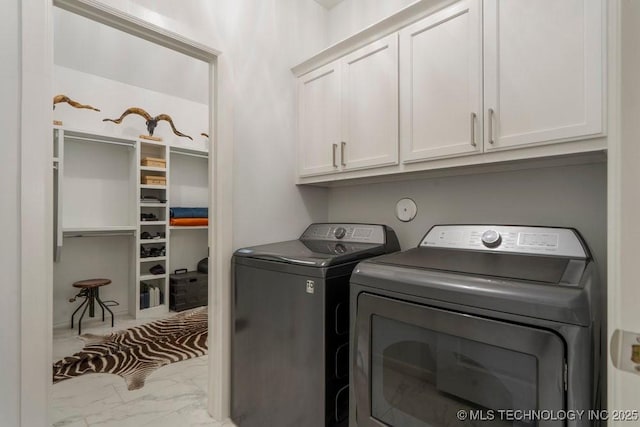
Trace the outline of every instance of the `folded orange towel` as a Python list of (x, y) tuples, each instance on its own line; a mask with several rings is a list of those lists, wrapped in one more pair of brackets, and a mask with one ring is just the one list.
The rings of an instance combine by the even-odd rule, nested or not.
[(208, 218), (170, 218), (170, 226), (204, 226), (208, 225)]

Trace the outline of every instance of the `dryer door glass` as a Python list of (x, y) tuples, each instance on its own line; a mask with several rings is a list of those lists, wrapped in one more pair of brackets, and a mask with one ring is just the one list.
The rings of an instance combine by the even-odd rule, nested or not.
[(544, 409), (559, 411), (564, 409), (564, 344), (558, 336), (547, 331), (365, 294), (361, 294), (358, 299), (356, 334), (356, 353), (354, 371), (358, 426), (388, 425), (412, 427), (470, 425), (480, 424), (486, 426), (554, 424), (538, 423), (534, 411)]
[(372, 322), (372, 349), (371, 372), (372, 416), (390, 425), (423, 426), (449, 425), (459, 410), (484, 410), (484, 418), (490, 418), (489, 410), (512, 409), (533, 410), (537, 408), (537, 362), (534, 356), (442, 333), (374, 315)]

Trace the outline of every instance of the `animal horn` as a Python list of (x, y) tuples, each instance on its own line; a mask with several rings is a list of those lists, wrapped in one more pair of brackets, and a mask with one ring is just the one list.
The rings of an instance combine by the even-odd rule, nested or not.
[(122, 113), (122, 115), (117, 119), (112, 119), (106, 118), (102, 120), (104, 121), (108, 121), (113, 122), (117, 124), (120, 124), (125, 117), (130, 114), (134, 114), (139, 115), (143, 117), (148, 121), (152, 119), (152, 118), (144, 109), (136, 107), (130, 107)]
[(55, 104), (56, 104), (64, 102), (76, 108), (83, 109), (89, 109), (100, 112), (100, 110), (90, 105), (81, 104), (71, 99), (67, 96), (62, 94), (60, 94), (53, 97), (53, 105), (55, 110)]
[(175, 127), (171, 117), (169, 115), (165, 114), (161, 114), (155, 117), (156, 121), (163, 120), (168, 121), (174, 133), (175, 134), (181, 137), (185, 137), (191, 139), (189, 140), (193, 140), (193, 138), (192, 137), (182, 133), (178, 131)]

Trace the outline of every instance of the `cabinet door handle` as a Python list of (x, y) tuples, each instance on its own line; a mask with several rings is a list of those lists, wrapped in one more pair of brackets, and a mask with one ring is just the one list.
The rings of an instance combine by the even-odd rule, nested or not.
[(341, 164), (342, 166), (346, 166), (345, 155), (345, 148), (347, 143), (343, 141), (341, 143)]
[(475, 134), (475, 129), (476, 113), (472, 112), (471, 111), (470, 118), (470, 142), (473, 147), (476, 147)]
[(338, 166), (336, 162), (336, 156), (337, 144), (332, 144), (332, 163), (334, 168), (337, 168)]
[(490, 145), (495, 143), (493, 135), (493, 127), (494, 111), (491, 107), (488, 110), (488, 131), (489, 141)]

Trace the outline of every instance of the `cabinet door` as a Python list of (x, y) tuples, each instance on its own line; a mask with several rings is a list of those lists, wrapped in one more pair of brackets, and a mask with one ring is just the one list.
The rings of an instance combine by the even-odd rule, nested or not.
[(600, 134), (603, 130), (603, 32), (602, 17), (603, 5), (600, 0), (484, 0), (485, 102), (486, 131), (485, 150), (490, 150), (558, 140), (581, 138)]
[(400, 31), (400, 133), (403, 163), (426, 159), (472, 153), (482, 151), (482, 63), (481, 40), (482, 36), (479, 0), (465, 0), (426, 18)]
[(340, 124), (341, 106), (340, 93), (341, 79), (338, 60), (303, 76), (298, 79), (298, 118), (299, 176), (307, 176), (328, 173), (338, 169), (337, 158), (337, 152), (341, 139), (340, 135), (341, 129)]
[(340, 149), (341, 166), (348, 170), (394, 164), (398, 163), (398, 50), (396, 33), (382, 39), (352, 53), (342, 59), (343, 87), (343, 137)]

